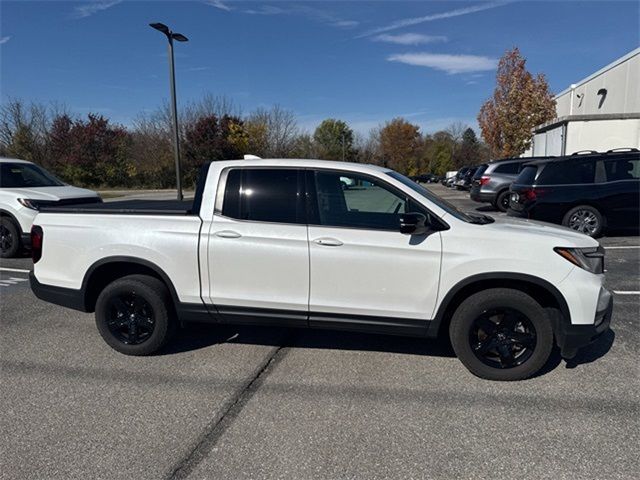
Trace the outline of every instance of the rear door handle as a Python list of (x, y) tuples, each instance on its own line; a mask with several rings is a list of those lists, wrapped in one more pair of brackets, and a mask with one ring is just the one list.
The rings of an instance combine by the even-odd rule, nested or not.
[(241, 234), (237, 232), (229, 230), (225, 230), (216, 232), (215, 231), (215, 235), (222, 238), (240, 238)]
[(344, 244), (341, 241), (333, 238), (323, 237), (324, 238), (319, 238), (312, 241), (317, 244), (323, 246), (341, 246)]

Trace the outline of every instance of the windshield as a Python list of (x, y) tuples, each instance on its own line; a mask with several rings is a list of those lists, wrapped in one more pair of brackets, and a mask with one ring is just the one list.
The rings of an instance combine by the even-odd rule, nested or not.
[(26, 163), (0, 163), (0, 188), (17, 188), (44, 187), (63, 186), (64, 184), (43, 169), (34, 164)]
[(429, 200), (448, 213), (460, 220), (470, 223), (479, 223), (476, 217), (466, 214), (450, 203), (443, 199), (424, 187), (416, 183), (405, 176), (395, 171), (387, 171), (387, 175), (397, 180)]

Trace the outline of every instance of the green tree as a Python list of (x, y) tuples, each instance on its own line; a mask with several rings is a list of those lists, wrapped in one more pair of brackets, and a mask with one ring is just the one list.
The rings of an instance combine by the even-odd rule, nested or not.
[(454, 167), (460, 168), (467, 165), (474, 165), (482, 161), (481, 156), (481, 146), (473, 129), (467, 128), (463, 133), (461, 142), (457, 146), (452, 159), (453, 161)]
[(327, 160), (339, 160), (352, 161), (356, 155), (353, 147), (354, 137), (352, 129), (343, 121), (331, 118), (325, 120), (315, 129), (313, 137), (320, 157)]

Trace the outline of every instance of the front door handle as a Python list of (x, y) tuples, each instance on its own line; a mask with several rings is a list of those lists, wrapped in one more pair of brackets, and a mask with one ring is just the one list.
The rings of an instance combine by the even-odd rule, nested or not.
[(324, 238), (319, 238), (312, 241), (317, 244), (323, 246), (342, 246), (343, 242), (334, 238), (322, 237)]
[(241, 234), (237, 232), (229, 230), (225, 230), (221, 231), (215, 232), (215, 235), (222, 238), (237, 238), (241, 237)]

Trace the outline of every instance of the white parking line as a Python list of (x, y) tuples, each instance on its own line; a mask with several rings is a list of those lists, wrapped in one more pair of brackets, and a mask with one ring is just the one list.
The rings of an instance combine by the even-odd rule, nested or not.
[(14, 285), (21, 282), (25, 282), (29, 280), (25, 278), (10, 277), (9, 279), (1, 279), (0, 282), (0, 286), (6, 287), (7, 286)]
[(30, 273), (30, 270), (19, 269), (4, 267), (0, 267), (0, 271), (16, 272), (21, 273)]
[(640, 291), (614, 291), (616, 290), (612, 291), (616, 294), (621, 295), (640, 295)]
[(622, 249), (640, 249), (640, 246), (604, 246), (604, 248), (607, 250)]

